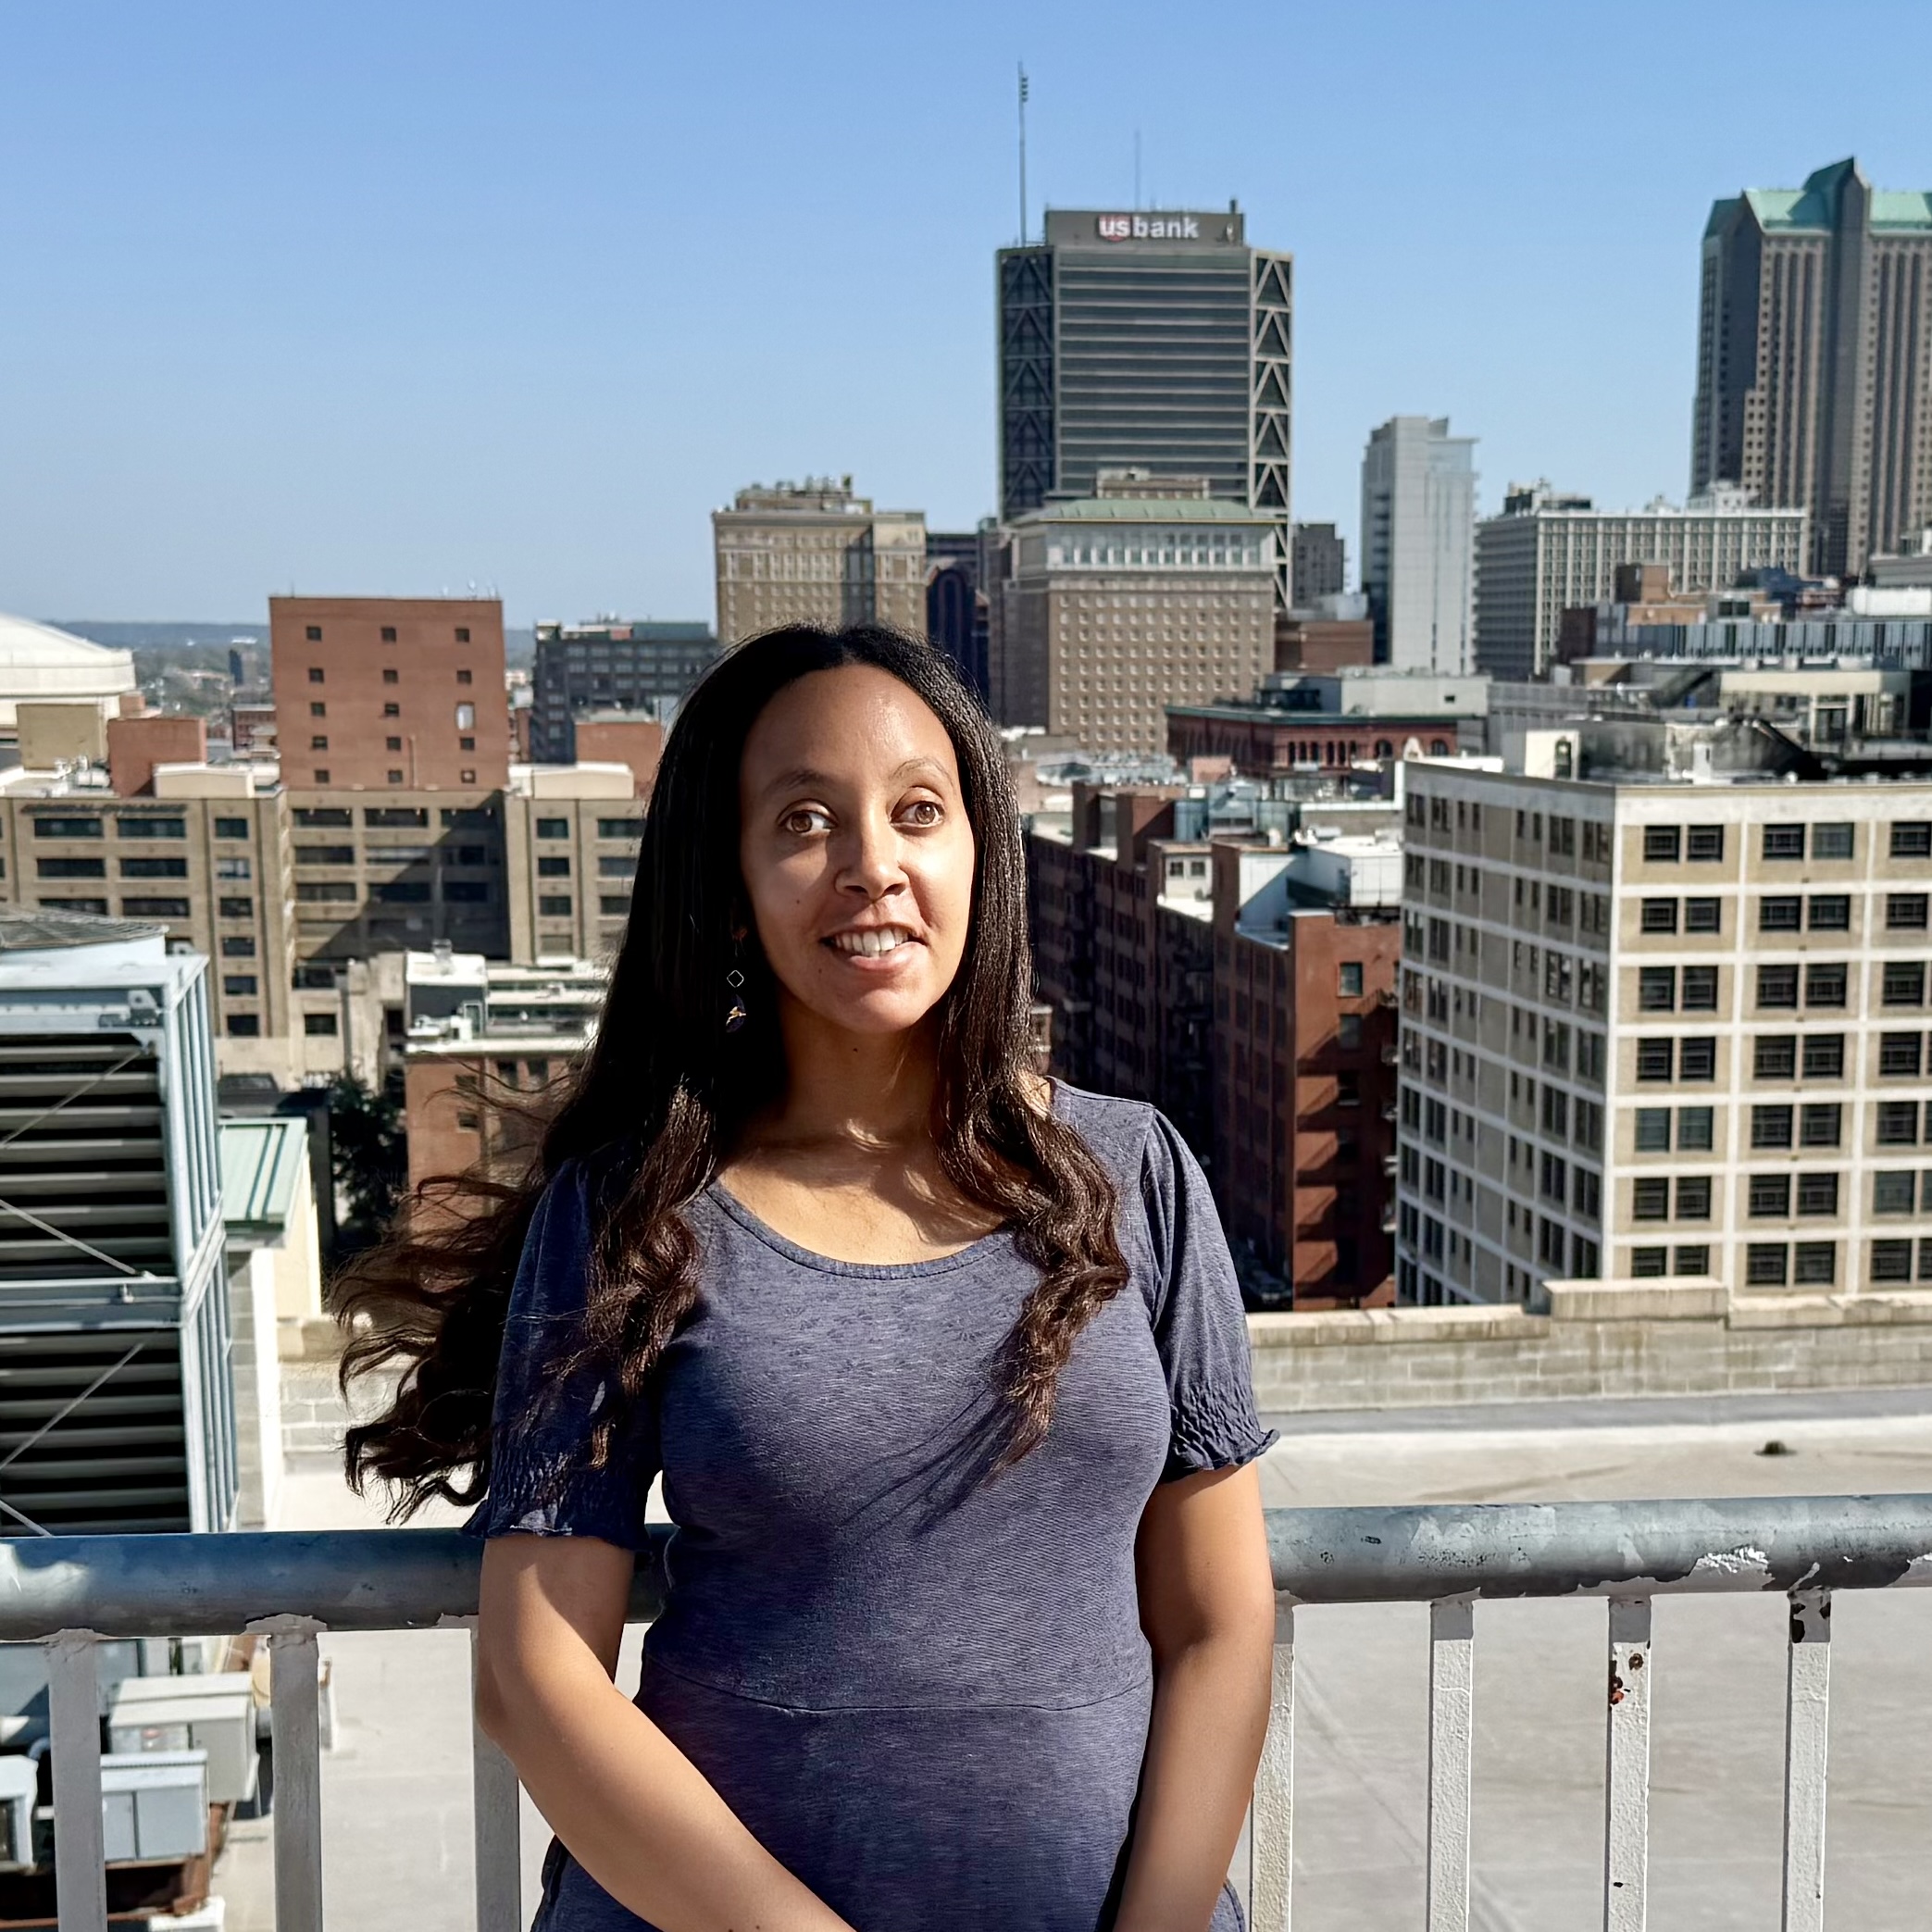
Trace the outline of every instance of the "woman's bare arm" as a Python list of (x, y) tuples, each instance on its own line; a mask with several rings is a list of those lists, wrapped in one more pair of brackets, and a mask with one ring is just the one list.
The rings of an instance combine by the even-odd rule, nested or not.
[(1153, 1653), (1154, 1695), (1131, 1851), (1116, 1932), (1206, 1932), (1240, 1835), (1267, 1723), (1273, 1623), (1273, 1589), (1255, 1465), (1189, 1477), (1160, 1485), (1143, 1513), (1136, 1552), (1141, 1620)]
[(681, 1751), (617, 1689), (613, 1680), (633, 1568), (632, 1553), (595, 1539), (507, 1536), (487, 1544), (482, 1572), (477, 1700), (479, 1722), (510, 1759), (540, 1811), (589, 1875), (625, 1907), (667, 1932), (853, 1932), (850, 1926), (766, 1852)]

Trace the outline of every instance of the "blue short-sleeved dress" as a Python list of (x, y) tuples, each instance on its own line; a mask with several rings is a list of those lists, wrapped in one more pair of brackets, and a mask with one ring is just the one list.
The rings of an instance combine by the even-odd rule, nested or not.
[[(639, 1701), (771, 1853), (862, 1932), (1091, 1932), (1112, 1922), (1152, 1707), (1150, 1652), (1140, 1627), (1133, 1552), (1144, 1503), (1163, 1478), (1246, 1463), (1268, 1445), (1254, 1409), (1242, 1304), (1204, 1177), (1171, 1126), (1150, 1107), (1058, 1086), (1053, 1103), (1115, 1178), (1129, 1283), (1078, 1336), (1041, 1446), (988, 1483), (989, 1365), (1037, 1277), (1002, 1230), (947, 1258), (895, 1266), (842, 1263), (799, 1249), (716, 1186), (687, 1210), (700, 1250), (701, 1295), (607, 1469), (550, 1479), (586, 1433), (603, 1390), (593, 1381), (538, 1402), (541, 1365), (567, 1336), (583, 1303), (591, 1179), (566, 1167), (541, 1202), (517, 1278), (503, 1353), (491, 1490), (468, 1526), (478, 1534), (580, 1534), (638, 1548), (649, 1486), (660, 1470), (671, 1519), (668, 1607), (648, 1634)], [(555, 1844), (545, 1867), (541, 1932), (640, 1932), (642, 1925)], [(1226, 1893), (1213, 1932), (1238, 1932), (1240, 1913)]]

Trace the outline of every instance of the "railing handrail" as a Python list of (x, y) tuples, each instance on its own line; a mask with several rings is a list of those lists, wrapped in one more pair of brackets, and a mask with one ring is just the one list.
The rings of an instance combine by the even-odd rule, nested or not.
[[(1277, 1509), (1267, 1513), (1276, 1589), (1288, 1604), (1644, 1595), (1932, 1587), (1932, 1494)], [(36, 1641), (68, 1630), (119, 1637), (245, 1633), (249, 1629), (389, 1630), (457, 1626), (477, 1615), (481, 1543), (459, 1530), (439, 1528), (0, 1539), (0, 1641)], [(666, 1527), (654, 1526), (632, 1588), (631, 1617), (646, 1622), (663, 1609)]]

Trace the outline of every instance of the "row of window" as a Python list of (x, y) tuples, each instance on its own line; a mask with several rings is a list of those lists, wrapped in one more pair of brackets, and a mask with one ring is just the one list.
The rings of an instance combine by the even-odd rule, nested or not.
[[(1833, 1216), (1839, 1212), (1839, 1177), (1836, 1172), (1799, 1173), (1781, 1172), (1750, 1176), (1747, 1188), (1747, 1212), (1753, 1218), (1788, 1218), (1791, 1216)], [(1709, 1220), (1713, 1206), (1713, 1178), (1707, 1175), (1639, 1178), (1632, 1182), (1632, 1215), (1636, 1220)]]
[[(36, 839), (99, 839), (105, 836), (105, 820), (97, 815), (39, 816), (31, 820)], [(123, 815), (116, 816), (115, 834), (124, 840), (185, 840), (188, 825), (182, 816), (131, 816)], [(251, 836), (251, 825), (247, 817), (218, 816), (212, 820), (212, 836), (223, 840), (245, 840)]]
[[(330, 748), (330, 738), (325, 734), (311, 735), (309, 749), (313, 752), (327, 752)], [(390, 735), (385, 738), (384, 748), (388, 753), (401, 753), (404, 748), (403, 736)], [(466, 752), (475, 752), (476, 741), (472, 735), (458, 738), (458, 750)]]
[[(428, 904), (435, 897), (430, 880), (393, 879), (373, 882), (368, 889), (368, 898), (375, 904)], [(354, 904), (361, 897), (355, 881), (297, 880), (294, 897), (299, 904)], [(443, 879), (441, 898), (446, 904), (488, 904), (492, 889), (488, 881)]]
[[(632, 816), (600, 817), (596, 821), (596, 837), (601, 840), (638, 839), (642, 836), (642, 820)], [(539, 817), (535, 822), (535, 838), (543, 841), (569, 839), (573, 822), (566, 817)], [(1195, 866), (1204, 873), (1204, 861), (1197, 861)]]
[[(1851, 823), (1793, 824), (1767, 824), (1761, 829), (1760, 855), (1768, 861), (1846, 861), (1856, 857), (1856, 827)], [(1726, 828), (1708, 826), (1647, 826), (1643, 831), (1643, 857), (1647, 863), (1722, 862), (1725, 853)], [(1888, 825), (1888, 855), (1893, 858), (1932, 858), (1932, 821), (1904, 821)]]
[[(538, 901), (538, 915), (546, 917), (567, 917), (573, 915), (574, 904), (571, 894), (540, 894)], [(629, 915), (631, 902), (629, 896), (604, 894), (599, 896), (599, 916), (606, 918), (624, 918)]]
[[(453, 626), (455, 642), (465, 643), (471, 642), (471, 631), (468, 626)], [(305, 626), (305, 639), (310, 642), (321, 642), (324, 635), (323, 628), (316, 623)], [(381, 626), (380, 630), (381, 642), (393, 643), (398, 641), (397, 628), (393, 626)]]
[[(106, 859), (94, 857), (43, 857), (36, 860), (36, 876), (44, 879), (105, 879), (108, 876)], [(118, 876), (124, 879), (187, 879), (190, 869), (186, 857), (122, 857), (118, 860)], [(252, 879), (252, 862), (247, 856), (217, 859), (215, 866), (216, 879), (240, 881)]]
[[(1836, 1283), (1837, 1243), (1829, 1241), (1790, 1243), (1749, 1243), (1745, 1252), (1745, 1280), (1752, 1287), (1810, 1286), (1827, 1287)], [(1677, 1247), (1676, 1266), (1671, 1266), (1671, 1251), (1660, 1246), (1641, 1246), (1632, 1250), (1631, 1275), (1639, 1278), (1658, 1278), (1671, 1272), (1680, 1276), (1710, 1273), (1710, 1252), (1706, 1244)], [(1876, 1250), (1886, 1243), (1876, 1242), (1874, 1278), (1877, 1280)]]
[[(427, 807), (366, 806), (361, 809), (364, 826), (373, 829), (428, 829), (430, 816)], [(297, 807), (292, 815), (297, 829), (328, 829), (351, 828), (355, 822), (354, 809), (346, 806)], [(493, 806), (441, 807), (440, 823), (444, 829), (485, 830), (494, 827), (498, 819)]]
[[(638, 861), (635, 854), (600, 854), (595, 865), (599, 876), (608, 878), (629, 878), (635, 876)], [(568, 855), (539, 855), (535, 863), (539, 878), (567, 878), (571, 876), (572, 861)]]
[[(332, 767), (314, 767), (311, 772), (311, 782), (318, 788), (327, 788), (332, 781)], [(401, 768), (385, 768), (385, 783), (401, 788), (405, 782), (405, 772)], [(478, 782), (476, 769), (464, 767), (458, 771), (458, 783), (470, 787)], [(392, 741), (387, 748), (393, 751), (401, 749), (399, 741)], [(461, 749), (474, 750), (473, 741), (465, 741)]]
[[(492, 866), (497, 864), (497, 854), (485, 846), (445, 844), (374, 845), (366, 849), (366, 861), (372, 866), (441, 862), (445, 866)], [(297, 844), (293, 851), (297, 866), (350, 867), (356, 864), (356, 848), (350, 844)]]

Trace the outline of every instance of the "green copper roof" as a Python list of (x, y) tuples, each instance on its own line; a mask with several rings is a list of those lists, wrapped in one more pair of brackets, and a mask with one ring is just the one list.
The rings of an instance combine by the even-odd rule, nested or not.
[(1932, 231), (1932, 192), (1902, 191), (1874, 191), (1871, 203), (1871, 221), (1873, 230), (1893, 231)]
[[(1756, 222), (1766, 233), (1828, 233), (1834, 227), (1845, 185), (1858, 173), (1856, 161), (1849, 158), (1812, 173), (1801, 189), (1751, 189), (1742, 196), (1714, 203), (1706, 234), (1721, 230), (1740, 204), (1748, 205)], [(1869, 190), (1869, 220), (1873, 232), (1898, 233), (1932, 232), (1932, 192)]]

